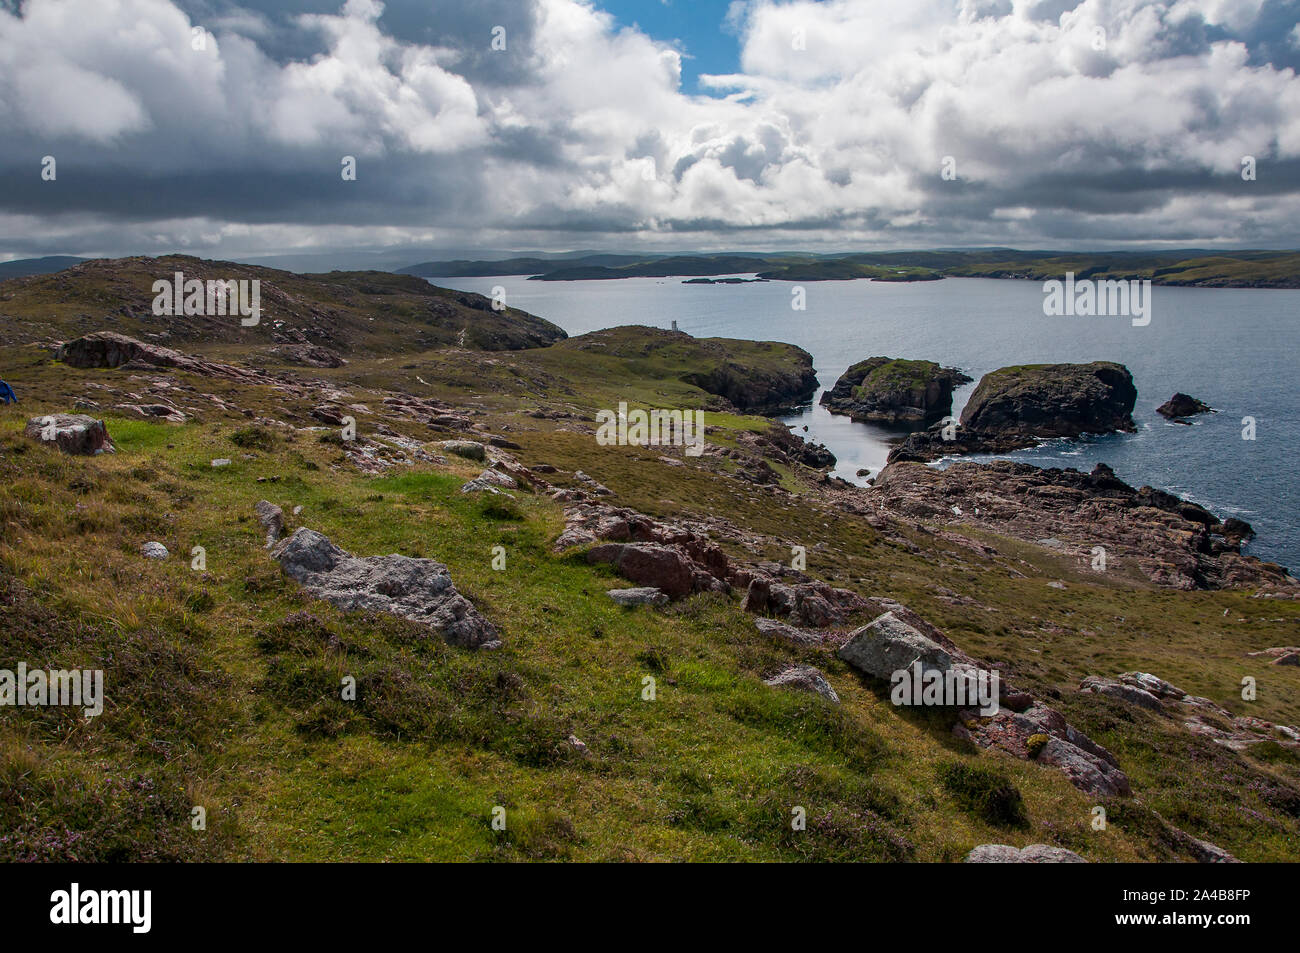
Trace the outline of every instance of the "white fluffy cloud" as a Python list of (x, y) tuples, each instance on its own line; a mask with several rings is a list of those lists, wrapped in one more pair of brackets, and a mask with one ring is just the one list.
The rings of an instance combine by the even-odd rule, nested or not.
[[(68, 252), (137, 250), (76, 245), (114, 235), (139, 247), (209, 241), (235, 251), (291, 244), (449, 240), (592, 246), (596, 241), (736, 245), (1118, 244), (1128, 242), (1295, 244), (1300, 234), (1300, 81), (1291, 68), (1267, 61), (1255, 39), (1263, 19), (1295, 4), (1264, 0), (739, 0), (728, 18), (742, 45), (739, 74), (704, 78), (715, 96), (682, 93), (680, 52), (629, 29), (582, 0), (532, 0), (506, 28), (507, 49), (487, 54), (492, 37), (440, 28), (418, 40), (387, 33), (380, 0), (342, 0), (329, 12), (286, 17), (252, 0), (199, 24), (171, 0), (28, 0), (19, 16), (0, 12), (0, 176), (34, 176), (40, 154), (67, 155), (73, 171), (27, 198), (0, 191), (0, 235), (39, 219), (48, 233), (0, 246), (12, 253), (57, 239)], [(316, 44), (309, 56), (275, 56), (267, 43), (278, 28)], [(336, 184), (339, 156), (360, 156), (363, 168), (350, 193)], [(1253, 183), (1238, 174), (1244, 156), (1254, 156), (1259, 172)], [(1298, 26), (1274, 39), (1300, 49)], [(195, 26), (212, 32), (195, 50)], [(939, 174), (949, 158), (958, 177)]]

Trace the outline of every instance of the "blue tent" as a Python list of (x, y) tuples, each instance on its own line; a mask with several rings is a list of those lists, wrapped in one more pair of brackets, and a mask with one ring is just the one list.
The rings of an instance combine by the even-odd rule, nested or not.
[(11, 387), (4, 381), (0, 379), (0, 404), (12, 403), (17, 404), (18, 402), (15, 394)]

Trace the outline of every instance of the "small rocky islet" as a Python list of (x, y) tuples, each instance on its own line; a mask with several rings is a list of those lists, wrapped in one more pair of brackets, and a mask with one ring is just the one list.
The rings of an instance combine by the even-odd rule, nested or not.
[(1179, 392), (1173, 395), (1171, 399), (1157, 408), (1156, 412), (1175, 423), (1190, 424), (1185, 418), (1204, 413), (1211, 413), (1215, 412), (1211, 407), (1200, 400), (1183, 393)]
[[(577, 831), (519, 856), (613, 856), (619, 845), (601, 839), (603, 813), (677, 837), (706, 793), (719, 817), (743, 801), (767, 805), (743, 823), (752, 857), (792, 858), (786, 800), (811, 798), (809, 842), (839, 858), (998, 861), (1278, 859), (1287, 846), (1225, 819), (1196, 794), (1228, 783), (1283, 838), (1299, 835), (1300, 784), (1277, 768), (1300, 750), (1293, 712), (1271, 695), (1257, 708), (1238, 699), (1240, 675), (1293, 679), (1299, 582), (1283, 568), (1240, 552), (1251, 527), (1150, 487), (1131, 487), (1103, 465), (1086, 474), (1001, 461), (929, 468), (927, 459), (1133, 427), (1134, 380), (1123, 366), (1106, 362), (1001, 368), (981, 380), (951, 441), (937, 427), (912, 434), (871, 487), (855, 487), (827, 473), (835, 458), (764, 415), (807, 400), (817, 385), (810, 355), (796, 347), (622, 326), (571, 338), (537, 318), (369, 274), (300, 277), (258, 268), (271, 309), (260, 332), (149, 316), (143, 278), (176, 263), (136, 259), (0, 284), (0, 355), (25, 404), (2, 420), (0, 471), (16, 498), (3, 504), (8, 558), (0, 567), (4, 640), (59, 628), (48, 598), (81, 599), (73, 549), (92, 547), (117, 581), (113, 599), (155, 613), (151, 626), (75, 630), (78, 654), (103, 653), (111, 685), (141, 651), (196, 653), (181, 669), (233, 679), (196, 693), (222, 730), (185, 738), (191, 756), (156, 781), (166, 790), (206, 771), (207, 752), (264, 731), (324, 757), (347, 735), (365, 733), (375, 758), (398, 736), (440, 780), (443, 763), (529, 804), (534, 796), (510, 772), (563, 775), (553, 829)], [(868, 358), (832, 389), (839, 411), (917, 428), (947, 415), (962, 372), (926, 361)], [(889, 705), (887, 677), (904, 654), (939, 672), (1002, 672), (996, 715), (956, 706), (924, 719)], [(676, 446), (596, 447), (593, 411), (618, 403), (705, 409), (707, 442), (697, 457)], [(973, 779), (1009, 796), (1009, 823), (959, 806)], [(672, 731), (630, 700), (648, 675), (672, 708)], [(681, 781), (679, 737), (715, 733), (720, 757), (693, 748), (700, 769)], [(151, 767), (138, 731), (92, 753)], [(206, 571), (146, 551), (189, 553), (196, 534), (210, 535)], [(295, 771), (278, 743), (257, 750), (261, 776)], [(631, 805), (603, 778), (627, 777), (667, 805), (658, 813), (640, 791)], [(1104, 840), (1090, 833), (1090, 807), (1101, 802), (1116, 822)], [(336, 700), (339, 673), (359, 672), (356, 709)], [(231, 808), (232, 829), (276, 820)], [(337, 803), (327, 778), (301, 802)], [(171, 599), (184, 599), (183, 624), (170, 640)], [(872, 771), (870, 791), (834, 779)], [(685, 848), (645, 848), (644, 857), (690, 856)], [(764, 771), (746, 774), (748, 754), (759, 749)], [(486, 568), (498, 548), (510, 569)], [(19, 847), (39, 832), (15, 828)], [(178, 851), (161, 832), (155, 851)], [(1089, 566), (1103, 546), (1107, 571)], [(77, 741), (60, 758), (82, 758)]]
[(958, 427), (936, 426), (913, 433), (890, 452), (889, 461), (930, 461), (954, 454), (1003, 453), (1034, 446), (1044, 440), (1136, 430), (1132, 415), (1138, 393), (1130, 371), (1119, 363), (1101, 361), (1084, 364), (1044, 364), (1009, 366), (991, 372), (983, 376), (963, 409)]
[(930, 422), (951, 414), (953, 390), (972, 380), (956, 368), (944, 367), (931, 361), (873, 357), (854, 364), (842, 374), (833, 387), (823, 393), (820, 401), (830, 412), (848, 416), (857, 422), (873, 422), (894, 425)]

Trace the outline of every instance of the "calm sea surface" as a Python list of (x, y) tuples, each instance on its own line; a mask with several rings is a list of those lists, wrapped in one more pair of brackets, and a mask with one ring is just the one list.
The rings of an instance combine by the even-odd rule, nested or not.
[[(686, 285), (680, 279), (640, 278), (604, 281), (542, 282), (511, 276), (494, 278), (438, 278), (435, 284), (489, 295), (495, 285), (506, 288), (507, 303), (551, 320), (572, 335), (615, 325), (636, 324), (669, 327), (673, 320), (690, 335), (785, 341), (810, 351), (823, 389), (830, 386), (850, 364), (874, 355), (932, 360), (961, 368), (972, 378), (1009, 364), (1111, 360), (1128, 365), (1137, 384), (1136, 433), (1104, 436), (1079, 443), (1060, 441), (1006, 456), (1038, 465), (1091, 469), (1095, 462), (1110, 463), (1119, 477), (1134, 485), (1148, 484), (1188, 497), (1222, 516), (1235, 515), (1252, 523), (1258, 534), (1251, 553), (1300, 568), (1300, 519), (1293, 462), (1300, 444), (1300, 388), (1297, 384), (1297, 360), (1300, 356), (1300, 291), (1154, 288), (1150, 325), (1135, 328), (1128, 317), (1046, 317), (1043, 312), (1044, 293), (1039, 282), (984, 279), (948, 279), (933, 282), (885, 283), (862, 280), (806, 283), (806, 310), (792, 309), (792, 283), (774, 282), (733, 285)], [(877, 472), (896, 433), (831, 415), (816, 404), (786, 421), (808, 438), (825, 443), (838, 458), (837, 475), (861, 484), (860, 469)], [(1192, 394), (1220, 412), (1197, 417), (1192, 427), (1167, 422), (1154, 411), (1176, 391)], [(956, 394), (954, 412), (959, 415), (973, 388), (971, 383)], [(1255, 440), (1242, 439), (1245, 417), (1255, 420)]]

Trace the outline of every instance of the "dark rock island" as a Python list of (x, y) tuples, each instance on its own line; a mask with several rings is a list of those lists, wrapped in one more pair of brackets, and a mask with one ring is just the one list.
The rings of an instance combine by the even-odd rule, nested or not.
[(929, 422), (951, 414), (953, 388), (973, 380), (955, 368), (943, 367), (932, 361), (873, 357), (852, 365), (821, 398), (821, 402), (833, 413), (846, 415), (859, 422), (869, 421), (893, 424)]
[(1169, 401), (1157, 408), (1157, 413), (1177, 423), (1188, 423), (1184, 418), (1206, 412), (1214, 412), (1210, 406), (1195, 398), (1183, 393), (1179, 392), (1174, 394)]
[(929, 461), (949, 454), (1006, 452), (1031, 446), (1044, 439), (1136, 430), (1131, 415), (1137, 396), (1131, 373), (1123, 365), (1111, 362), (1094, 362), (1086, 364), (1044, 364), (1007, 367), (985, 374), (962, 412), (960, 428), (938, 426), (913, 434), (890, 454), (890, 460)]

